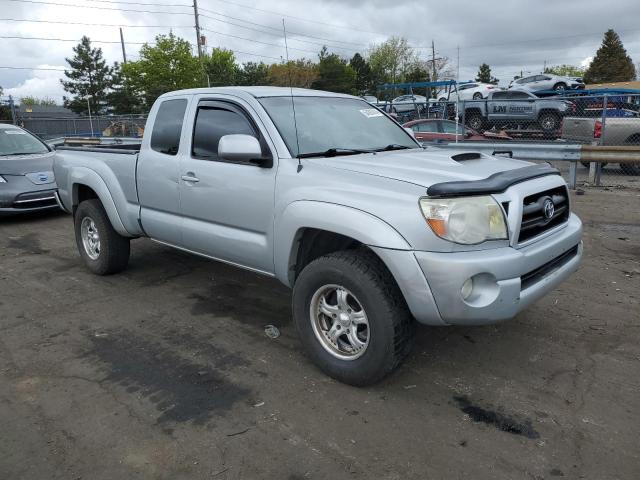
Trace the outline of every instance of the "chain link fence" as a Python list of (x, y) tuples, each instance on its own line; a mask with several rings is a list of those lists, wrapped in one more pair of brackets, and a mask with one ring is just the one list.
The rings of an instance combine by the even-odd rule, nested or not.
[(146, 122), (147, 115), (120, 115), (100, 116), (38, 117), (24, 116), (18, 115), (16, 124), (46, 140), (62, 137), (142, 137)]
[[(417, 139), (425, 144), (463, 142), (468, 144), (487, 142), (504, 144), (507, 151), (509, 144), (585, 145), (618, 150), (618, 158), (627, 152), (630, 159), (640, 152), (640, 93), (593, 94), (585, 95), (578, 91), (542, 97), (520, 90), (502, 90), (491, 93), (488, 98), (452, 101), (444, 99), (421, 102), (388, 102), (379, 106), (396, 117), (401, 124), (412, 129)], [(588, 183), (592, 182), (602, 185), (627, 185), (640, 187), (640, 163), (597, 160), (593, 163), (585, 161), (578, 165), (577, 176), (578, 182)], [(568, 170), (568, 163), (560, 168)]]

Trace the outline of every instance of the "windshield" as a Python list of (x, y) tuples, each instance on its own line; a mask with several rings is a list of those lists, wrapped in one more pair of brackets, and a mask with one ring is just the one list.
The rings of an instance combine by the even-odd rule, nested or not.
[(49, 150), (45, 144), (31, 134), (24, 130), (16, 128), (0, 128), (0, 156), (4, 155), (41, 154), (49, 152)]
[[(360, 99), (328, 97), (292, 97), (278, 97), (260, 98), (260, 102), (270, 116), (294, 157), (324, 152), (334, 149), (340, 151), (367, 151), (382, 150), (391, 146), (398, 148), (420, 148), (408, 133), (401, 127), (377, 109)], [(295, 106), (298, 139), (294, 122), (292, 102)]]

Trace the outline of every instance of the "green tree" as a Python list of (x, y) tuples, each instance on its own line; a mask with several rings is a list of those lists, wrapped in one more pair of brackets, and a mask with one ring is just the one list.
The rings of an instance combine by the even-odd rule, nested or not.
[(92, 113), (101, 113), (105, 111), (107, 94), (112, 84), (112, 68), (108, 66), (103, 58), (101, 48), (91, 48), (91, 40), (84, 35), (77, 47), (73, 47), (74, 58), (65, 58), (71, 69), (63, 71), (68, 80), (61, 79), (64, 90), (73, 96), (69, 98), (64, 96), (64, 106), (77, 113), (87, 113), (87, 99), (90, 105)]
[(205, 72), (208, 76), (208, 81), (211, 86), (231, 86), (236, 84), (236, 78), (237, 68), (235, 56), (233, 51), (222, 48), (214, 47), (209, 55), (205, 56), (203, 60)]
[(318, 65), (306, 59), (300, 59), (298, 60), (292, 60), (286, 63), (275, 64), (269, 65), (269, 83), (276, 86), (288, 86), (304, 88), (311, 88), (311, 86), (318, 76)]
[(475, 79), (476, 82), (478, 82), (497, 85), (499, 81), (498, 79), (492, 76), (491, 69), (489, 65), (484, 63), (479, 66), (478, 74)]
[(418, 60), (417, 55), (406, 39), (401, 37), (392, 37), (383, 43), (373, 47), (369, 53), (369, 63), (371, 70), (373, 81), (379, 83), (399, 83), (405, 81), (407, 74)]
[(118, 115), (124, 114), (141, 113), (142, 111), (140, 98), (133, 89), (124, 73), (120, 64), (116, 62), (113, 67), (113, 82), (112, 87), (107, 96), (107, 100), (109, 108), (109, 112)]
[[(427, 82), (431, 80), (430, 77), (431, 75), (428, 69), (426, 64), (422, 62), (416, 62), (411, 66), (406, 75), (405, 81), (413, 83), (418, 82)], [(427, 98), (435, 96), (435, 92), (432, 92), (432, 88), (428, 87), (422, 88), (412, 88), (413, 93), (423, 95), (427, 97)]]
[(269, 85), (269, 66), (262, 62), (257, 63), (253, 62), (245, 62), (242, 67), (237, 69), (236, 76), (236, 81), (238, 85), (248, 86), (263, 85)]
[(368, 61), (359, 54), (361, 53), (355, 53), (349, 62), (350, 67), (355, 71), (355, 82), (354, 84), (356, 93), (361, 94), (371, 93), (375, 92), (376, 86), (373, 84), (371, 76), (371, 69)]
[(561, 76), (576, 77), (581, 77), (585, 72), (584, 68), (566, 64), (552, 66), (545, 68), (544, 73), (552, 74)]
[(346, 61), (334, 53), (328, 53), (326, 46), (322, 48), (319, 55), (318, 72), (318, 78), (312, 83), (312, 88), (322, 90), (340, 93), (354, 93), (356, 75), (354, 70)]
[(170, 33), (169, 35), (157, 35), (155, 45), (144, 44), (141, 48), (139, 60), (122, 66), (122, 71), (125, 76), (132, 93), (138, 96), (141, 100), (142, 109), (148, 110), (156, 99), (164, 93), (175, 90), (198, 87), (203, 85), (203, 74), (202, 65), (197, 57), (192, 56), (189, 42)]
[(603, 41), (593, 60), (584, 73), (584, 80), (586, 84), (612, 82), (622, 82), (634, 80), (636, 73), (635, 68), (632, 60), (626, 51), (618, 35), (614, 30), (610, 29), (604, 35)]
[(47, 97), (43, 98), (39, 98), (32, 96), (26, 96), (20, 98), (20, 102), (19, 102), (21, 106), (56, 106), (57, 104), (55, 100)]

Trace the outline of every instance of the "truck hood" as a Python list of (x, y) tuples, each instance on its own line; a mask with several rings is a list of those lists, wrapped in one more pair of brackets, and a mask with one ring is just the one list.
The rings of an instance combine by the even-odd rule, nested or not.
[(53, 162), (54, 152), (49, 152), (44, 154), (37, 154), (14, 156), (4, 156), (0, 155), (0, 175), (14, 175), (18, 176), (25, 175), (29, 173), (46, 172), (51, 172), (53, 169)]
[(456, 155), (473, 152), (473, 150), (448, 150), (433, 148), (428, 148), (424, 150), (415, 149), (326, 158), (316, 158), (304, 160), (315, 164), (337, 169), (388, 178), (421, 186), (426, 188), (437, 183), (452, 181), (471, 181), (484, 179), (495, 173), (520, 168), (531, 165), (531, 163), (503, 157), (498, 157), (480, 154), (478, 159), (461, 160), (455, 160)]

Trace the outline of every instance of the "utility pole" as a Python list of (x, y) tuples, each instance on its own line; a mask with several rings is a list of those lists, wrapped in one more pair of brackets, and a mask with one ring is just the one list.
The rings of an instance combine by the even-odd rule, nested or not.
[(435, 49), (434, 42), (432, 39), (432, 76), (431, 81), (437, 81), (436, 74), (436, 67), (435, 60), (436, 62), (435, 53)]
[(123, 60), (123, 64), (126, 64), (127, 62), (125, 46), (122, 27), (119, 28), (120, 33), (120, 37), (122, 50)]
[(456, 80), (459, 84), (460, 78), (460, 48), (458, 44), (457, 49), (457, 67)]
[(197, 0), (193, 0), (193, 4), (195, 21), (195, 27), (197, 39), (197, 46), (198, 54), (199, 58), (202, 58), (203, 52), (202, 53), (201, 37), (201, 33), (200, 29), (199, 20), (198, 7)]

